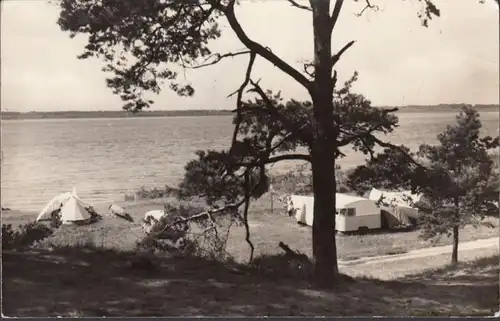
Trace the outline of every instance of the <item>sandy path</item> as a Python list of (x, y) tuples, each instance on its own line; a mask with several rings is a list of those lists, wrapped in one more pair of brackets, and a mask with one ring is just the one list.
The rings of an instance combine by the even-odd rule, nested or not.
[[(381, 279), (388, 280), (422, 272), (426, 270), (443, 267), (449, 263), (451, 258), (452, 247), (450, 245), (414, 250), (403, 254), (365, 258), (349, 261), (343, 261), (339, 262), (339, 267), (342, 272), (354, 276), (369, 276)], [(469, 261), (483, 257), (487, 257), (499, 254), (499, 237), (485, 239), (474, 241), (466, 242), (459, 244), (459, 261)]]

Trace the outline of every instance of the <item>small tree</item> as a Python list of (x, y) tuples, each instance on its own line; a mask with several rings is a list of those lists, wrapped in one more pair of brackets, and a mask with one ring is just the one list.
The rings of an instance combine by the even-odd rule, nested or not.
[(456, 118), (457, 122), (448, 126), (444, 132), (438, 135), (439, 145), (421, 145), (418, 153), (428, 164), (431, 175), (437, 175), (432, 184), (424, 185), (423, 191), (430, 206), (421, 207), (423, 231), (423, 237), (427, 238), (442, 234), (452, 235), (453, 239), (452, 264), (456, 264), (458, 259), (459, 229), (470, 224), (476, 225), (487, 215), (491, 213), (492, 201), (499, 198), (496, 189), (499, 177), (498, 172), (494, 172), (494, 163), (488, 151), (499, 146), (499, 138), (492, 139), (488, 136), (480, 138), (481, 123), (478, 112), (470, 106), (465, 106)]
[(406, 148), (402, 147), (400, 151), (388, 149), (370, 160), (366, 165), (360, 166), (350, 175), (349, 185), (362, 191), (368, 186), (393, 189), (397, 188), (410, 189), (416, 193), (422, 193), (425, 199), (424, 204), (414, 204), (421, 213), (419, 220), (422, 227), (421, 237), (427, 239), (442, 235), (453, 236), (452, 264), (456, 264), (458, 259), (459, 230), (466, 225), (479, 225), (484, 217), (492, 212), (492, 202), (498, 199), (498, 186), (499, 174), (489, 150), (499, 147), (499, 138), (486, 137), (480, 138), (481, 123), (478, 112), (470, 106), (464, 106), (458, 116), (455, 124), (447, 126), (443, 133), (438, 134), (438, 145), (421, 145), (417, 153), (413, 154)]

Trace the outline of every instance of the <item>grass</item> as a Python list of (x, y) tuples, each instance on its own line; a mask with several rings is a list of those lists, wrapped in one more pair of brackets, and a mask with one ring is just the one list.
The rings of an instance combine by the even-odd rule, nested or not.
[[(311, 288), (306, 280), (290, 277), (286, 273), (269, 276), (254, 268), (235, 263), (230, 264), (193, 258), (181, 258), (173, 259), (153, 257), (149, 269), (140, 269), (138, 254), (87, 246), (76, 248), (67, 247), (51, 250), (31, 250), (24, 252), (3, 252), (3, 313), (8, 316), (24, 317), (71, 316), (271, 316), (329, 315), (333, 316), (374, 315), (492, 315), (498, 308), (498, 256), (482, 259), (453, 268), (447, 267), (390, 281), (383, 281), (364, 277), (331, 291), (321, 291)], [(277, 270), (287, 270), (285, 266), (279, 266)]]
[[(46, 245), (50, 243), (57, 246), (71, 246), (92, 243), (100, 246), (127, 251), (134, 249), (136, 240), (144, 236), (140, 226), (145, 212), (163, 207), (163, 200), (146, 200), (127, 205), (126, 209), (134, 219), (134, 224), (119, 219), (107, 218), (102, 221), (92, 225), (83, 227), (63, 226), (46, 240)], [(294, 219), (287, 216), (279, 204), (275, 201), (273, 213), (271, 213), (270, 199), (267, 195), (252, 204), (249, 217), (250, 221), (251, 238), (256, 248), (256, 255), (270, 255), (282, 252), (277, 245), (281, 241), (301, 252), (311, 257), (312, 253), (312, 235), (310, 227), (299, 225)], [(399, 254), (414, 250), (433, 246), (451, 245), (451, 239), (445, 236), (434, 244), (420, 239), (418, 230), (412, 231), (386, 231), (363, 235), (347, 235), (337, 236), (338, 256), (340, 260), (352, 260), (364, 257)], [(249, 257), (249, 249), (248, 244), (244, 242), (245, 232), (243, 227), (234, 226), (231, 230), (227, 250), (238, 261), (246, 261)], [(463, 242), (489, 238), (498, 236), (498, 219), (487, 219), (497, 228), (491, 228), (484, 226), (474, 227), (468, 226), (460, 231), (460, 241)], [(12, 213), (5, 212), (2, 218), (2, 223), (16, 226), (34, 219), (35, 215), (30, 215), (16, 212)], [(107, 207), (96, 208), (98, 213), (106, 213)]]

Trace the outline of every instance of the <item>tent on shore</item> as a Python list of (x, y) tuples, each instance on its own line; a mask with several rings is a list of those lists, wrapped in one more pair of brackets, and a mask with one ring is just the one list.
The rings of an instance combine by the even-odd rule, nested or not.
[(35, 221), (51, 221), (53, 213), (59, 211), (59, 214), (62, 224), (68, 224), (87, 221), (92, 218), (93, 214), (88, 209), (92, 207), (80, 199), (77, 195), (76, 188), (73, 188), (72, 192), (63, 193), (54, 197), (42, 210)]

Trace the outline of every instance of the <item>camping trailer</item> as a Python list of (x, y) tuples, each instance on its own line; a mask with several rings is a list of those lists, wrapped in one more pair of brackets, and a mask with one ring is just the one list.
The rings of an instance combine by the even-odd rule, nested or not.
[(357, 231), (361, 229), (377, 229), (381, 227), (381, 212), (377, 205), (373, 201), (366, 198), (338, 193), (336, 195), (336, 203), (337, 213), (335, 217), (337, 231), (344, 232)]
[[(381, 212), (374, 201), (361, 197), (337, 193), (336, 198), (337, 213), (335, 217), (336, 221), (336, 230), (342, 232), (358, 231), (361, 228), (376, 229), (381, 227)], [(290, 200), (289, 209), (295, 210), (295, 217), (298, 223), (304, 224), (309, 226), (313, 226), (314, 196), (291, 195)]]

